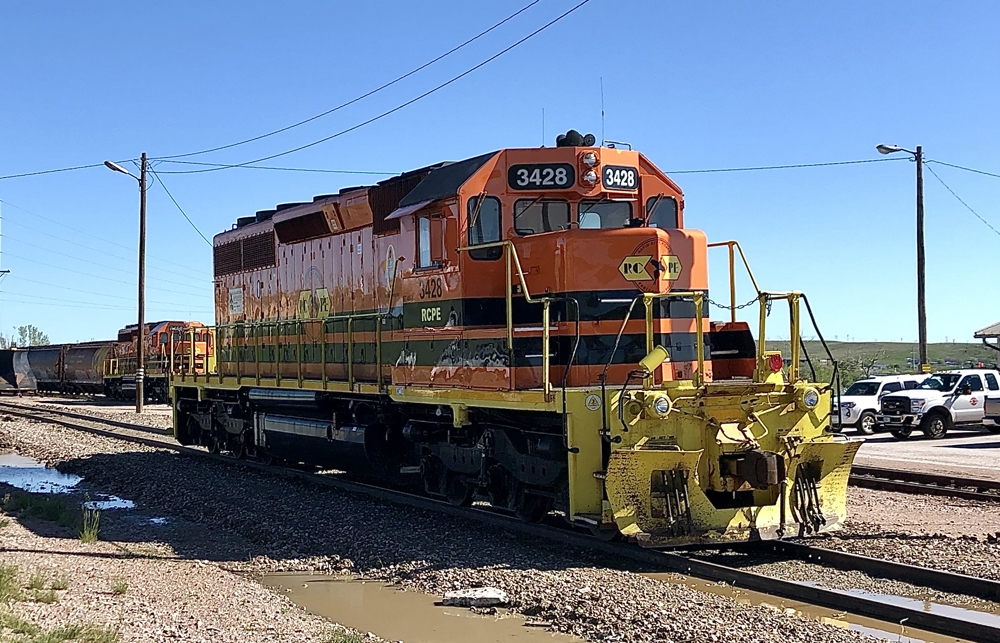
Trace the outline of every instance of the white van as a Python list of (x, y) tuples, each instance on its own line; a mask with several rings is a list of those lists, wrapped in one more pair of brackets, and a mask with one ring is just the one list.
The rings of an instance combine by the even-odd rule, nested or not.
[(915, 389), (928, 376), (924, 375), (890, 375), (888, 376), (874, 376), (861, 379), (852, 384), (840, 398), (840, 410), (835, 409), (832, 420), (835, 430), (842, 430), (846, 427), (853, 427), (861, 434), (870, 435), (878, 429), (876, 417), (880, 412), (880, 401), (883, 396), (900, 391)]

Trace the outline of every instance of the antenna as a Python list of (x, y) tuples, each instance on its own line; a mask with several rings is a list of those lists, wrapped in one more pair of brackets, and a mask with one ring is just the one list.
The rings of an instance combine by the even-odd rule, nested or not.
[(601, 147), (604, 147), (605, 137), (605, 114), (604, 101), (603, 80), (603, 76), (600, 76), (600, 86), (601, 108), (601, 128), (602, 140)]
[(542, 138), (542, 142), (541, 147), (545, 147), (545, 111), (544, 106), (541, 111)]

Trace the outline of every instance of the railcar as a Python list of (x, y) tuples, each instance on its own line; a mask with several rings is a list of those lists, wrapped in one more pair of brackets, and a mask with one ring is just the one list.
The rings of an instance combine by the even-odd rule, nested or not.
[[(214, 238), (216, 365), (205, 374), (181, 370), (170, 377), (174, 434), (180, 442), (267, 460), (280, 459), (346, 470), (416, 487), (461, 506), (478, 499), (533, 521), (556, 509), (569, 521), (604, 537), (625, 536), (647, 546), (734, 541), (831, 530), (843, 523), (848, 472), (860, 442), (830, 433), (831, 384), (810, 381), (801, 373), (799, 331), (802, 293), (755, 290), (757, 334), (736, 318), (735, 241), (709, 244), (704, 233), (686, 225), (682, 190), (639, 151), (598, 146), (572, 130), (550, 148), (507, 149), (411, 171), (371, 186), (353, 187), (244, 217)], [(708, 249), (729, 255), (731, 319), (714, 322), (708, 318)], [(766, 349), (767, 315), (775, 301), (789, 306), (790, 356)]]
[[(153, 402), (167, 402), (169, 397), (168, 378), (171, 370), (183, 370), (198, 373), (205, 372), (212, 364), (212, 337), (202, 323), (193, 321), (159, 321), (145, 324), (144, 340), (144, 399)], [(134, 399), (136, 395), (138, 324), (132, 324), (119, 330), (117, 340), (113, 345), (104, 368), (103, 391), (107, 397), (120, 400)]]
[(0, 349), (0, 394), (5, 393), (18, 393), (17, 378), (14, 368), (15, 350), (11, 349)]
[[(14, 352), (15, 360), (14, 364), (18, 379), (19, 390), (26, 391), (99, 394), (103, 391), (103, 372), (105, 359), (112, 347), (112, 342), (104, 341), (70, 344), (60, 344), (28, 347)], [(23, 354), (23, 359), (16, 359)]]

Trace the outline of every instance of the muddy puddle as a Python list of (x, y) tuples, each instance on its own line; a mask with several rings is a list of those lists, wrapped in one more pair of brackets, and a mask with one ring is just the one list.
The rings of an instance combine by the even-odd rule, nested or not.
[[(763, 606), (799, 616), (895, 643), (970, 643), (966, 640), (898, 625), (889, 625), (884, 622), (857, 615), (844, 613), (813, 605), (703, 580), (670, 573), (646, 573), (647, 577), (666, 582), (685, 585), (700, 591), (729, 597), (742, 604)], [(974, 622), (982, 622), (978, 618), (997, 619), (993, 615), (894, 596), (875, 595), (858, 591), (857, 594), (868, 598), (877, 597), (888, 602), (954, 616), (956, 611), (977, 616)]]
[[(0, 452), (0, 483), (5, 483), (29, 493), (42, 494), (59, 494), (80, 493), (79, 485), (83, 482), (83, 478), (76, 475), (63, 473), (36, 460), (10, 452)], [(88, 500), (83, 503), (86, 508), (99, 510), (124, 509), (131, 509), (135, 507), (132, 501), (108, 494), (87, 492)]]
[(285, 573), (266, 574), (261, 581), (265, 586), (285, 592), (292, 601), (311, 612), (362, 632), (371, 632), (386, 640), (410, 643), (583, 643), (582, 639), (547, 631), (544, 627), (532, 626), (522, 617), (499, 609), (497, 615), (479, 615), (467, 608), (440, 606), (440, 598), (413, 591), (403, 591), (379, 581), (364, 581), (355, 577)]

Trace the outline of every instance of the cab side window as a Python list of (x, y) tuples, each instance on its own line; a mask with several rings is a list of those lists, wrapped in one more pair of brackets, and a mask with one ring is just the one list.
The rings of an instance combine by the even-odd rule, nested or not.
[(515, 202), (514, 207), (514, 227), (516, 232), (521, 235), (527, 235), (569, 229), (570, 225), (570, 207), (567, 201), (548, 199), (522, 199)]
[(902, 385), (898, 382), (890, 382), (886, 383), (882, 391), (884, 394), (896, 392), (902, 390)]
[(958, 386), (958, 390), (961, 391), (967, 388), (974, 392), (979, 391), (983, 391), (983, 386), (981, 378), (977, 375), (967, 375)]
[(916, 389), (920, 383), (914, 380), (908, 380), (904, 382), (904, 389), (909, 390)]
[[(473, 197), (468, 200), (467, 211), (468, 245), (472, 246), (501, 241), (501, 203), (496, 197), (485, 197), (480, 204), (480, 197)], [(494, 260), (500, 258), (503, 254), (503, 248), (498, 246), (469, 251), (470, 257), (477, 260)]]
[(671, 197), (661, 196), (654, 196), (646, 200), (646, 213), (648, 226), (662, 228), (678, 228), (678, 212), (677, 203), (675, 199)]
[(985, 377), (989, 390), (993, 391), (1000, 390), (1000, 386), (996, 378), (993, 374), (987, 373)]
[(417, 268), (423, 268), (440, 267), (443, 263), (444, 258), (443, 247), (443, 218), (436, 216), (422, 216), (417, 218)]

